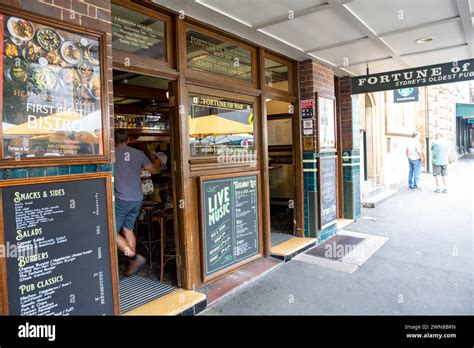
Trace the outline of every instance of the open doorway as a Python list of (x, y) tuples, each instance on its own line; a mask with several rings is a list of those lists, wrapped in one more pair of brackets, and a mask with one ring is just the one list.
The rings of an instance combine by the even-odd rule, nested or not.
[(115, 130), (126, 129), (128, 134), (128, 146), (142, 151), (151, 162), (159, 158), (161, 165), (159, 173), (153, 174), (142, 168), (140, 176), (142, 190), (144, 198), (133, 231), (136, 238), (136, 253), (146, 258), (146, 264), (136, 273), (129, 276), (130, 259), (119, 251), (119, 280), (121, 312), (125, 312), (173, 291), (180, 283), (179, 270), (176, 264), (177, 245), (179, 245), (175, 231), (176, 224), (175, 189), (172, 167), (174, 157), (172, 129), (173, 119), (173, 107), (170, 99), (174, 83), (164, 79), (117, 70), (113, 70), (114, 97)]
[(266, 103), (267, 115), (268, 150), (269, 162), (269, 180), (270, 204), (270, 214), (271, 226), (272, 246), (277, 245), (293, 237), (295, 226), (295, 181), (293, 143), (293, 121), (292, 104), (287, 102), (277, 100), (267, 99)]

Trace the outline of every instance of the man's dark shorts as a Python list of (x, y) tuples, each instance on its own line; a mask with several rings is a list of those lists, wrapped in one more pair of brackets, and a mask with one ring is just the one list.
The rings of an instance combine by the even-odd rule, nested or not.
[(142, 201), (127, 201), (116, 199), (115, 202), (115, 213), (116, 233), (118, 233), (123, 229), (121, 228), (126, 228), (132, 230), (134, 229), (135, 223), (140, 212), (142, 204)]
[(438, 176), (440, 175), (444, 177), (445, 176), (447, 176), (447, 172), (448, 166), (446, 165), (437, 165), (433, 164), (433, 174), (434, 176)]

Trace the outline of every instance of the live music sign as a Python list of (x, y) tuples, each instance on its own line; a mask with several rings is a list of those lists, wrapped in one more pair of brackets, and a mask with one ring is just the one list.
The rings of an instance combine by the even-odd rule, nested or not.
[(351, 94), (356, 94), (396, 89), (450, 83), (474, 79), (474, 58), (465, 60), (408, 69), (354, 77), (351, 78)]

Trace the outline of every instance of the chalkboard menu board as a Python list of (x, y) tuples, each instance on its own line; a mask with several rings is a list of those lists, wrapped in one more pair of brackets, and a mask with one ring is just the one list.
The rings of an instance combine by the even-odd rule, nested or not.
[(259, 254), (259, 233), (258, 206), (259, 188), (258, 184), (259, 178), (258, 174), (235, 176), (222, 175), (209, 178), (201, 178), (201, 195), (203, 234), (202, 238), (203, 250), (203, 280), (209, 279), (211, 275), (218, 275), (230, 267), (235, 266), (252, 257)]
[(6, 258), (6, 279), (8, 295), (8, 315), (114, 315), (115, 304), (111, 260), (115, 260), (115, 255), (111, 255), (111, 230), (108, 217), (109, 177), (96, 175), (93, 179), (70, 181), (45, 182), (15, 186), (0, 188), (3, 208), (4, 241), (9, 247), (10, 254)]
[(319, 217), (320, 221), (319, 226), (322, 229), (332, 224), (337, 222), (337, 184), (336, 180), (337, 176), (336, 167), (336, 156), (325, 156), (319, 158), (319, 167), (318, 171), (319, 183), (319, 206), (320, 212)]

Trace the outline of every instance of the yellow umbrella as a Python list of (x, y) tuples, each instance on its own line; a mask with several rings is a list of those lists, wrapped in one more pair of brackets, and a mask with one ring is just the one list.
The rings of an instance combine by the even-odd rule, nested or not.
[(189, 117), (189, 132), (192, 137), (202, 137), (211, 136), (228, 135), (244, 133), (253, 133), (253, 126), (245, 124), (235, 121), (223, 118), (216, 115), (209, 115), (196, 118)]
[(62, 113), (58, 113), (47, 116), (40, 118), (12, 127), (8, 129), (3, 132), (4, 135), (34, 135), (49, 134), (57, 132), (59, 130), (64, 130), (71, 127), (72, 123), (81, 119), (81, 115), (75, 112), (70, 111), (66, 111)]
[(76, 140), (78, 140), (82, 142), (82, 143), (93, 144), (98, 144), (99, 142), (99, 137), (95, 134), (91, 132), (81, 132), (76, 135)]

